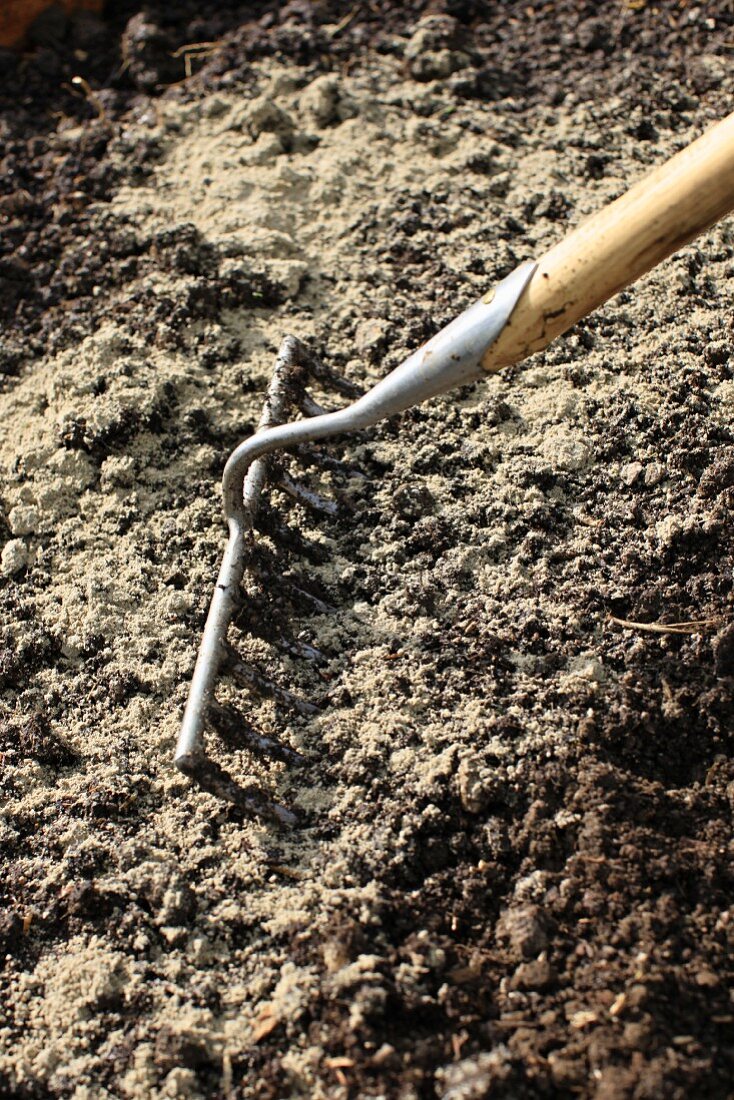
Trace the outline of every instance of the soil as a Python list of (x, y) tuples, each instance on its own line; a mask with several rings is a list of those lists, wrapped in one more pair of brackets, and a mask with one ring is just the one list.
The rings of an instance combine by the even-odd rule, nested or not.
[(254, 666), (321, 708), (310, 717), (223, 681), (219, 695), (259, 731), (302, 752), (300, 765), (267, 762), (210, 734), (211, 757), (243, 787), (253, 783), (299, 813), (299, 825), (282, 831), (178, 775), (172, 752), (224, 540), (218, 483), (226, 455), (256, 425), (281, 338), (290, 331), (354, 384), (369, 385), (495, 282), (731, 109), (734, 17), (729, 4), (320, 3), (177, 5), (127, 1), (97, 14), (44, 14), (21, 54), (0, 54), (0, 466), (0, 751), (2, 792), (0, 1095), (17, 1098), (390, 1098), (577, 1097), (617, 1100), (733, 1095), (732, 872), (734, 621), (730, 517), (734, 494), (733, 222), (721, 223), (523, 366), (356, 436), (329, 442), (301, 478), (339, 502), (337, 516), (314, 514), (274, 489), (259, 520), (258, 555), (231, 640)]

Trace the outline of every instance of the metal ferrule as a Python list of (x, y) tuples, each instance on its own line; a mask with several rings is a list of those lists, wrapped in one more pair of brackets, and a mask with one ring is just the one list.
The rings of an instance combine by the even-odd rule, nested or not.
[(531, 261), (521, 265), (495, 287), (494, 292), (484, 296), (452, 321), (347, 410), (352, 412), (355, 427), (365, 427), (420, 403), (434, 396), (485, 377), (481, 362), (486, 352), (500, 334), (538, 264)]

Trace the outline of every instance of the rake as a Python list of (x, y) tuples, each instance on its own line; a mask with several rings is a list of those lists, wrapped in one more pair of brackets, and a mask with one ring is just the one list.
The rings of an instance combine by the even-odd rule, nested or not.
[[(564, 331), (734, 209), (734, 112), (578, 227), (537, 261), (523, 263), (374, 387), (344, 408), (326, 413), (306, 391), (309, 377), (353, 397), (356, 388), (326, 369), (293, 336), (284, 339), (258, 432), (234, 449), (223, 474), (224, 512), (230, 534), (211, 604), (188, 697), (175, 756), (176, 766), (206, 789), (236, 804), (246, 813), (284, 825), (294, 824), (297, 816), (253, 784), (243, 788), (205, 753), (204, 735), (207, 728), (215, 730), (230, 747), (244, 748), (259, 756), (297, 765), (302, 756), (275, 738), (258, 733), (238, 712), (215, 701), (215, 688), (220, 674), (229, 671), (248, 687), (308, 714), (316, 709), (266, 679), (240, 659), (226, 640), (230, 624), (243, 599), (241, 585), (248, 562), (254, 555), (253, 530), (273, 451), (289, 451), (315, 441), (363, 429), (446, 391), (473, 382), (542, 350)], [(335, 511), (332, 503), (286, 477), (282, 486), (305, 505), (326, 513)], [(307, 658), (317, 656), (315, 649), (290, 643), (291, 651)], [(282, 423), (293, 404), (304, 414), (304, 419)]]

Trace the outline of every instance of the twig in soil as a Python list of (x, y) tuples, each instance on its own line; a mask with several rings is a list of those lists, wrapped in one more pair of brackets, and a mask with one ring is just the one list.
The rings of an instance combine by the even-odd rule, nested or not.
[(717, 618), (684, 621), (671, 623), (646, 623), (619, 618), (609, 615), (609, 621), (623, 628), (658, 634), (692, 634), (719, 627), (724, 620)]
[(171, 56), (175, 58), (183, 57), (186, 79), (190, 78), (193, 74), (192, 65), (192, 58), (204, 58), (211, 55), (222, 45), (221, 41), (214, 41), (210, 42), (205, 42), (186, 44), (176, 49)]
[(271, 863), (267, 863), (268, 870), (274, 873), (279, 874), (289, 879), (296, 881), (303, 879), (304, 873), (298, 869), (289, 867), (279, 863)]
[(604, 518), (596, 518), (589, 516), (580, 511), (575, 513), (576, 520), (582, 525), (587, 527), (596, 528), (603, 526), (604, 522)]
[(354, 19), (360, 10), (360, 6), (358, 3), (354, 8), (337, 23), (327, 30), (328, 35), (330, 38), (334, 38), (340, 34)]

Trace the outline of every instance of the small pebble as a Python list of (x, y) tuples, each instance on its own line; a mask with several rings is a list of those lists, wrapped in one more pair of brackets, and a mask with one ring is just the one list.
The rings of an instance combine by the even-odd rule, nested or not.
[(18, 538), (7, 542), (0, 556), (0, 566), (4, 575), (10, 577), (20, 572), (28, 565), (29, 555), (28, 548), (22, 539)]
[(623, 466), (620, 472), (622, 481), (628, 486), (632, 486), (643, 472), (643, 465), (639, 462), (630, 462)]
[(269, 98), (263, 96), (251, 101), (240, 115), (233, 119), (233, 128), (241, 128), (247, 130), (255, 140), (263, 132), (276, 133), (283, 137), (291, 135), (294, 129), (294, 122), (287, 113)]
[(653, 462), (646, 467), (644, 477), (644, 483), (646, 487), (653, 487), (659, 484), (665, 478), (665, 469), (663, 465), (657, 462)]
[(310, 83), (301, 96), (300, 104), (305, 113), (309, 115), (318, 128), (323, 128), (356, 115), (356, 107), (351, 97), (345, 95), (339, 78), (332, 74), (323, 74)]
[(405, 50), (405, 57), (409, 64), (411, 74), (417, 81), (426, 81), (445, 78), (470, 64), (470, 56), (461, 49), (457, 48), (461, 36), (458, 21), (448, 15), (432, 14), (424, 17), (418, 22)]
[(10, 512), (8, 518), (9, 525), (12, 533), (19, 536), (33, 533), (37, 530), (40, 520), (40, 515), (38, 509), (32, 505), (23, 505), (21, 504), (14, 507)]
[(505, 910), (498, 923), (497, 934), (500, 940), (506, 942), (516, 956), (528, 958), (538, 955), (548, 947), (548, 938), (542, 912), (538, 907), (530, 905)]

